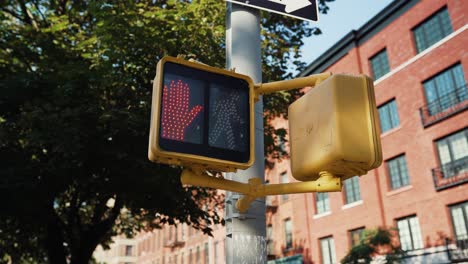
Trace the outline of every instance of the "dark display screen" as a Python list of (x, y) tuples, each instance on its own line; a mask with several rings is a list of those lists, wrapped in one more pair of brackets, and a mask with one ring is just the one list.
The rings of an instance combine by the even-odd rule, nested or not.
[(247, 162), (250, 157), (250, 133), (249, 84), (245, 80), (219, 74), (212, 73), (173, 63), (167, 61), (164, 66), (163, 79), (163, 89), (161, 98), (160, 139), (160, 147), (164, 150), (197, 155), (236, 162)]

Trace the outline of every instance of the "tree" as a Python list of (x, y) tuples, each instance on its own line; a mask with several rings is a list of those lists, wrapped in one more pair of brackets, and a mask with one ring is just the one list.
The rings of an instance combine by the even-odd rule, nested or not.
[(386, 263), (398, 263), (398, 261), (405, 253), (395, 239), (395, 230), (380, 227), (375, 229), (368, 229), (364, 230), (360, 243), (352, 247), (346, 256), (341, 261), (341, 263), (346, 264), (369, 263), (373, 260), (373, 258), (379, 255), (384, 255), (385, 257)]
[[(150, 163), (146, 154), (148, 139), (151, 95), (151, 81), (154, 77), (156, 62), (164, 55), (186, 54), (212, 66), (224, 67), (225, 3), (219, 0), (107, 1), (9, 1), (0, 3), (0, 127), (0, 200), (0, 263), (10, 260), (14, 263), (88, 263), (97, 244), (107, 246), (113, 235), (122, 233), (131, 236), (140, 230), (156, 228), (164, 224), (186, 223), (210, 235), (212, 225), (223, 221), (214, 208), (222, 204), (223, 197), (208, 189), (182, 187), (178, 178), (182, 168)], [(320, 32), (299, 21), (264, 13), (263, 22), (264, 80), (275, 80), (289, 76), (288, 66), (291, 61), (299, 69), (305, 65), (300, 60), (299, 48), (303, 37)], [(278, 115), (293, 96), (287, 92), (266, 98), (267, 115)], [(326, 0), (320, 0), (320, 11), (327, 12)], [(267, 138), (275, 138), (274, 131), (268, 130)], [(203, 210), (203, 205), (210, 205), (208, 210)]]

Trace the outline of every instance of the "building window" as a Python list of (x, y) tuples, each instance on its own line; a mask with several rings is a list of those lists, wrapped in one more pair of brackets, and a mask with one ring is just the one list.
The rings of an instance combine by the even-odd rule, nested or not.
[(182, 252), (181, 255), (181, 264), (184, 264), (184, 252)]
[(196, 249), (196, 264), (200, 264), (201, 263), (200, 260), (200, 246), (197, 246)]
[(288, 219), (284, 220), (285, 240), (285, 248), (288, 249), (292, 248), (293, 244), (292, 229), (292, 223), (291, 219)]
[(273, 236), (273, 227), (270, 225), (268, 225), (266, 230), (267, 246), (267, 255), (274, 255), (274, 251)]
[(390, 179), (390, 183), (391, 189), (397, 189), (407, 185), (409, 185), (409, 176), (408, 174), (406, 160), (404, 155), (400, 156), (387, 161), (387, 167)]
[(456, 241), (464, 240), (468, 239), (468, 202), (463, 202), (465, 203), (458, 204), (450, 207), (450, 209), (452, 220), (453, 227)]
[(428, 80), (423, 83), (427, 104), (427, 110), (431, 116), (444, 111), (468, 99), (468, 91), (461, 64), (457, 64)]
[(191, 248), (189, 251), (189, 262), (187, 263), (192, 264), (192, 253), (193, 255), (192, 250)]
[(402, 249), (406, 251), (411, 250), (419, 249), (423, 247), (422, 241), (422, 237), (419, 224), (418, 218), (415, 216), (409, 216), (411, 217), (406, 217), (402, 219), (397, 220), (397, 224), (400, 241)]
[(321, 214), (330, 211), (329, 200), (328, 193), (315, 193), (316, 202), (316, 206), (317, 214)]
[(443, 172), (443, 178), (449, 178), (455, 176), (468, 171), (468, 129), (455, 133), (436, 142), (440, 161), (441, 163), (441, 168)]
[(132, 253), (133, 249), (133, 246), (131, 245), (126, 245), (125, 250), (125, 256), (132, 256), (133, 252)]
[(360, 228), (359, 228), (352, 230), (349, 231), (349, 235), (351, 244), (351, 247), (353, 247), (360, 244), (361, 241), (363, 237), (364, 229), (366, 228), (362, 227)]
[(181, 227), (181, 237), (182, 241), (185, 241), (186, 236), (185, 231), (186, 227), (184, 223)]
[(320, 239), (320, 245), (322, 257), (322, 263), (325, 264), (332, 264), (337, 263), (336, 258), (335, 247), (333, 237), (326, 237), (328, 238), (324, 238)]
[(378, 110), (380, 119), (381, 131), (383, 133), (393, 128), (397, 127), (400, 123), (400, 122), (397, 109), (396, 100), (395, 101), (394, 99), (389, 102), (379, 107)]
[(420, 25), (413, 29), (414, 38), (416, 43), (417, 52), (419, 53), (424, 50), (431, 46), (448, 35), (453, 31), (450, 19), (447, 8), (444, 8), (426, 20)]
[(214, 250), (214, 259), (215, 263), (218, 263), (218, 254), (219, 256), (218, 249), (219, 243), (220, 242), (216, 241), (215, 240), (213, 248)]
[(204, 263), (207, 264), (210, 262), (209, 259), (209, 248), (208, 243), (205, 243), (205, 251), (204, 249), (205, 254), (205, 258)]
[[(280, 174), (280, 179), (281, 183), (289, 183), (289, 178), (286, 171), (285, 171)], [(282, 197), (282, 201), (286, 201), (288, 200), (288, 196), (289, 195), (285, 194), (280, 197)]]
[(355, 176), (344, 181), (345, 204), (354, 203), (352, 202), (360, 201), (361, 199), (359, 181), (359, 176)]
[(370, 63), (372, 71), (373, 78), (376, 80), (378, 79), (390, 71), (389, 63), (387, 54), (386, 49), (384, 49), (375, 55), (371, 58), (370, 59)]

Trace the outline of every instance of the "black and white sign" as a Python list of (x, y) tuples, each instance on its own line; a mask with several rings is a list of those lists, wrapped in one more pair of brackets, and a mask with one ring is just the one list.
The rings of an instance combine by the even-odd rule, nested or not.
[(318, 21), (318, 9), (317, 0), (226, 0), (226, 1), (259, 9), (265, 10), (271, 12), (277, 13), (296, 18), (309, 21)]

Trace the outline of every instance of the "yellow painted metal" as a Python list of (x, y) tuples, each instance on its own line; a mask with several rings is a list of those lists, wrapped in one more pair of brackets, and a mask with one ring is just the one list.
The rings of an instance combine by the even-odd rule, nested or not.
[[(149, 144), (148, 157), (150, 161), (173, 165), (179, 165), (189, 167), (201, 167), (205, 169), (228, 172), (233, 172), (239, 169), (248, 169), (254, 162), (254, 110), (254, 85), (252, 80), (249, 76), (236, 73), (233, 71), (212, 67), (202, 63), (184, 60), (183, 57), (176, 57), (165, 56), (157, 63), (156, 75), (153, 84), (152, 106), (151, 125), (149, 139)], [(163, 81), (164, 66), (166, 62), (169, 62), (182, 65), (207, 72), (223, 75), (245, 80), (249, 85), (249, 89), (250, 137), (250, 159), (247, 163), (242, 163), (223, 160), (196, 155), (173, 152), (164, 150), (159, 147), (159, 136), (160, 112), (161, 108), (160, 104), (163, 88)]]
[(255, 97), (257, 101), (259, 96), (259, 95), (268, 94), (276, 92), (289, 90), (296, 89), (300, 89), (306, 87), (314, 86), (332, 75), (331, 73), (319, 73), (321, 74), (316, 74), (305, 77), (295, 78), (295, 79), (279, 81), (267, 83), (257, 84), (255, 86)]
[(314, 181), (277, 184), (268, 184), (264, 185), (258, 178), (253, 178), (249, 179), (248, 183), (243, 183), (235, 181), (212, 177), (200, 170), (195, 170), (185, 169), (181, 175), (181, 180), (182, 184), (219, 189), (234, 192), (241, 193), (245, 195), (243, 198), (239, 199), (236, 205), (240, 212), (245, 212), (248, 208), (251, 202), (260, 197), (263, 197), (269, 195), (275, 195), (299, 193), (318, 192), (337, 192), (342, 190), (342, 179), (324, 171), (320, 173), (320, 177)]
[(370, 170), (379, 166), (382, 161), (382, 152), (380, 138), (380, 128), (374, 93), (373, 80), (366, 76), (332, 75), (296, 101), (290, 105), (288, 114), (291, 152), (291, 167), (293, 177), (301, 181), (314, 181), (320, 178), (320, 172), (326, 171), (344, 180), (355, 175), (364, 175)]
[[(372, 79), (366, 76), (334, 75), (325, 73), (284, 81), (253, 85), (251, 79), (247, 76), (197, 63), (171, 57), (165, 57), (158, 63), (157, 74), (153, 88), (152, 122), (150, 134), (149, 158), (153, 161), (186, 166), (180, 178), (183, 184), (219, 189), (245, 194), (236, 204), (240, 212), (245, 212), (255, 199), (269, 195), (316, 192), (341, 192), (343, 180), (356, 175), (362, 175), (382, 164), (382, 151), (380, 139), (380, 128), (376, 105)], [(212, 177), (207, 174), (205, 170), (233, 171), (250, 167), (253, 163), (254, 139), (254, 124), (250, 125), (251, 130), (250, 161), (244, 164), (185, 154), (163, 151), (158, 146), (160, 100), (163, 80), (162, 76), (164, 63), (168, 61), (211, 72), (245, 79), (250, 85), (250, 119), (253, 123), (253, 110), (254, 98), (258, 101), (258, 96), (275, 92), (313, 86), (315, 88), (289, 106), (289, 116), (292, 175), (301, 182), (264, 185), (258, 178), (252, 178), (246, 183)]]
[(182, 184), (186, 185), (190, 185), (217, 189), (224, 190), (246, 194), (250, 192), (250, 188), (248, 184), (235, 181), (212, 177), (201, 171), (197, 171), (189, 169), (184, 169), (181, 175), (181, 180)]

